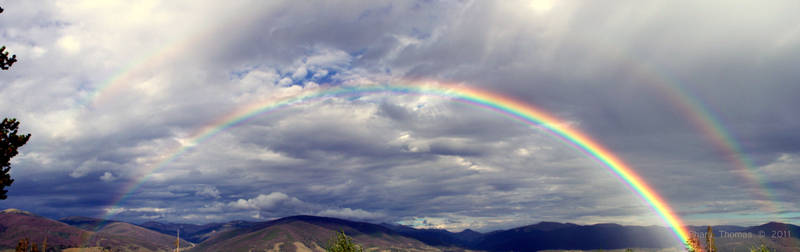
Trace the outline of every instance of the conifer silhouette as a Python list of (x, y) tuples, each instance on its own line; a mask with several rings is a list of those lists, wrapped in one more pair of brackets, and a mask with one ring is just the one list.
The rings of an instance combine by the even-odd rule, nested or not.
[[(5, 118), (0, 125), (0, 152), (0, 200), (5, 200), (7, 197), (5, 187), (10, 186), (14, 181), (10, 176), (10, 159), (18, 153), (17, 148), (20, 147), (26, 143), (30, 137), (30, 134), (26, 135), (17, 135), (17, 130), (19, 123), (14, 119)], [(0, 69), (7, 70), (17, 61), (15, 54), (11, 58), (7, 57), (9, 53), (5, 51), (6, 47), (1, 45), (0, 50)], [(0, 7), (0, 13), (4, 12), (3, 11), (2, 7)]]
[(10, 159), (19, 153), (17, 149), (27, 143), (31, 135), (30, 134), (22, 135), (17, 134), (19, 123), (15, 118), (10, 119), (6, 118), (0, 124), (0, 200), (5, 200), (7, 197), (5, 187), (10, 186), (14, 181), (10, 176)]

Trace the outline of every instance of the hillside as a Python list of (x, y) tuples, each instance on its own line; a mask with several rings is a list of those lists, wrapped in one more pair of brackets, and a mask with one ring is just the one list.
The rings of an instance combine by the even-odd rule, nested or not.
[(293, 216), (272, 221), (260, 223), (250, 228), (232, 230), (218, 233), (196, 247), (190, 251), (247, 251), (251, 250), (264, 251), (323, 251), (329, 240), (337, 231), (341, 230), (353, 237), (354, 241), (369, 249), (409, 251), (440, 251), (415, 239), (403, 236), (385, 227), (379, 225), (361, 222), (356, 222), (332, 218), (309, 216)]
[[(265, 222), (236, 221), (201, 225), (151, 222), (136, 225), (124, 222), (83, 217), (66, 217), (57, 221), (16, 209), (8, 209), (0, 212), (0, 250), (13, 248), (19, 240), (26, 237), (39, 244), (47, 237), (48, 248), (70, 251), (65, 248), (92, 247), (99, 252), (103, 248), (110, 248), (114, 251), (172, 251), (175, 243), (174, 233), (178, 230), (202, 242), (193, 243), (181, 239), (183, 251), (321, 251), (338, 230), (342, 230), (369, 250), (410, 251), (531, 251), (543, 250), (560, 251), (622, 250), (633, 247), (637, 251), (670, 251), (678, 249), (670, 229), (656, 226), (624, 226), (613, 224), (580, 225), (568, 223), (546, 222), (509, 229), (483, 233), (468, 230), (453, 232), (441, 229), (420, 229), (394, 224), (375, 224), (323, 217), (309, 216), (293, 216)], [(732, 226), (713, 226), (716, 243), (720, 251), (742, 251), (763, 244), (776, 251), (798, 251), (800, 227), (789, 224), (772, 222), (750, 227)], [(688, 229), (700, 236), (708, 227), (692, 226)]]
[[(129, 223), (112, 220), (106, 220), (88, 217), (73, 216), (59, 219), (63, 223), (78, 227), (88, 231), (93, 231), (97, 233), (106, 235), (135, 244), (139, 244), (150, 250), (161, 250), (174, 248), (175, 240), (175, 236), (165, 234)], [(181, 238), (182, 247), (192, 247), (194, 244)]]
[[(173, 251), (175, 239), (166, 235), (130, 224), (121, 222), (110, 222), (97, 232), (91, 231), (19, 210), (13, 209), (8, 209), (0, 212), (0, 248), (14, 248), (20, 239), (27, 238), (40, 245), (46, 236), (48, 248), (62, 249), (89, 246), (96, 247), (112, 248), (116, 251), (138, 251), (142, 252), (153, 251)], [(83, 223), (84, 227), (94, 227), (97, 225), (87, 225)], [(186, 245), (191, 246), (187, 241)]]
[(657, 227), (623, 226), (615, 224), (607, 224), (583, 225), (544, 222), (537, 224), (501, 231), (497, 231), (487, 234), (473, 248), (492, 251), (533, 251), (551, 249), (586, 250), (593, 249), (655, 248), (665, 248), (677, 246), (671, 238), (671, 234), (669, 230), (663, 227)]
[(403, 225), (383, 223), (381, 225), (390, 229), (402, 235), (416, 239), (428, 245), (439, 247), (453, 247), (470, 248), (475, 246), (485, 235), (481, 233), (468, 229), (456, 233), (441, 229), (417, 229)]
[(199, 243), (204, 241), (218, 232), (223, 232), (230, 231), (235, 229), (248, 228), (257, 224), (255, 222), (239, 221), (234, 221), (223, 223), (213, 223), (202, 225), (172, 223), (162, 223), (150, 221), (138, 225), (173, 237), (177, 234), (177, 230), (180, 229), (182, 239), (185, 239), (191, 242)]
[[(127, 241), (134, 244), (139, 244), (151, 250), (165, 250), (169, 251), (173, 249), (177, 238), (135, 225), (123, 222), (114, 222), (104, 226), (97, 232), (101, 234), (106, 234), (121, 240)], [(181, 239), (181, 247), (191, 248), (194, 244), (185, 240)]]
[(113, 220), (106, 220), (95, 218), (79, 216), (71, 216), (69, 217), (59, 218), (58, 221), (76, 227), (86, 230), (91, 231), (96, 231), (105, 226), (118, 221)]
[[(82, 244), (98, 242), (98, 239), (90, 232), (52, 220), (34, 215), (28, 212), (15, 209), (6, 209), (0, 213), (0, 247), (5, 248), (14, 248), (17, 244), (19, 240), (27, 237), (33, 242), (39, 244), (47, 237), (48, 245), (61, 248), (72, 247), (76, 247)], [(90, 236), (93, 239), (87, 240)]]

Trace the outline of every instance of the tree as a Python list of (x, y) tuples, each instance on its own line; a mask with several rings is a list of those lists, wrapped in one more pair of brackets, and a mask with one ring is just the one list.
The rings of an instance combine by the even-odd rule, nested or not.
[(755, 247), (750, 249), (751, 252), (770, 252), (772, 251), (763, 244), (762, 243), (759, 247)]
[(5, 51), (6, 47), (2, 46), (1, 48), (0, 46), (0, 69), (4, 70), (8, 70), (17, 60), (16, 55), (12, 55), (11, 59), (10, 57), (9, 59), (8, 54), (10, 53)]
[[(16, 55), (12, 55), (11, 59), (8, 56), (9, 53), (5, 51), (6, 47), (2, 46), (1, 48), (0, 46), (0, 69), (4, 70), (8, 70), (13, 64), (13, 63), (17, 62)], [(4, 9), (0, 8), (0, 13), (2, 13)]]
[(700, 244), (699, 240), (694, 236), (692, 236), (688, 238), (688, 239), (685, 243), (686, 250), (689, 252), (700, 252), (702, 251), (702, 247)]
[(0, 194), (0, 200), (5, 200), (7, 197), (5, 187), (10, 186), (14, 181), (10, 176), (10, 159), (19, 153), (17, 149), (27, 143), (31, 135), (30, 134), (22, 135), (17, 134), (19, 123), (15, 118), (10, 119), (6, 118), (0, 124)]
[(705, 241), (705, 249), (702, 245), (700, 240), (698, 239), (699, 237), (692, 235), (684, 244), (688, 252), (716, 252), (718, 251), (715, 245), (712, 227), (708, 225), (707, 231), (704, 235)]
[(354, 243), (351, 238), (346, 235), (343, 231), (340, 231), (332, 238), (329, 245), (326, 249), (327, 252), (363, 252), (363, 248), (359, 245)]
[[(2, 135), (0, 135), (0, 200), (5, 200), (7, 197), (5, 187), (10, 186), (14, 181), (10, 176), (10, 160), (18, 153), (17, 149), (26, 143), (30, 137), (30, 134), (26, 135), (18, 135), (17, 130), (19, 123), (14, 119), (5, 118), (0, 125), (0, 130), (2, 130)], [(4, 70), (8, 70), (11, 65), (16, 62), (16, 55), (13, 55), (10, 59), (8, 56), (8, 52), (5, 52), (6, 47), (2, 46), (0, 49), (0, 69)], [(0, 6), (0, 14), (4, 11)]]
[(36, 244), (37, 243), (32, 243), (27, 239), (29, 238), (25, 238), (20, 240), (19, 240), (18, 244), (15, 250), (15, 252), (41, 252)]

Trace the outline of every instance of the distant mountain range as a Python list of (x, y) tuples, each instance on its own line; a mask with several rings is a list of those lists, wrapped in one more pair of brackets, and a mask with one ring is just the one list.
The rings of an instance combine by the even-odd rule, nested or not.
[[(147, 222), (137, 225), (118, 221), (81, 217), (70, 217), (53, 220), (20, 210), (8, 209), (0, 213), (0, 248), (14, 248), (18, 240), (27, 237), (38, 244), (47, 236), (48, 247), (59, 250), (77, 247), (99, 247), (112, 248), (116, 251), (172, 251), (175, 245), (175, 235), (180, 229), (183, 251), (322, 251), (337, 231), (343, 231), (370, 251), (494, 251), (591, 250), (598, 249), (609, 250), (633, 248), (637, 251), (678, 251), (670, 229), (656, 226), (624, 226), (613, 224), (580, 225), (569, 223), (546, 222), (505, 230), (482, 233), (467, 229), (458, 233), (440, 229), (420, 229), (394, 224), (376, 224), (324, 217), (310, 216), (293, 216), (265, 222), (236, 221), (201, 225), (172, 223)], [(800, 231), (800, 226), (771, 222), (763, 225), (750, 227), (730, 226), (713, 226), (717, 247), (722, 251), (741, 251), (762, 244), (780, 251), (800, 251), (800, 240), (796, 238)], [(704, 234), (708, 227), (690, 226), (690, 230), (699, 235)]]
[(190, 224), (168, 223), (162, 223), (150, 221), (140, 224), (140, 226), (166, 234), (174, 237), (180, 228), (181, 237), (189, 241), (196, 243), (201, 243), (215, 234), (240, 229), (244, 229), (252, 227), (256, 225), (256, 222), (239, 221), (234, 221), (223, 223), (214, 223), (202, 225)]

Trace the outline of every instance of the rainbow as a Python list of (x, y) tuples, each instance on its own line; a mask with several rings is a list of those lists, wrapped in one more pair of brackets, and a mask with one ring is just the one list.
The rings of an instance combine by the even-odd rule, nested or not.
[[(726, 159), (750, 187), (754, 188), (753, 194), (759, 201), (762, 209), (769, 213), (776, 213), (781, 212), (782, 207), (777, 204), (778, 199), (771, 191), (767, 181), (758, 173), (756, 168), (735, 139), (711, 111), (698, 99), (684, 89), (677, 80), (672, 80), (662, 73), (655, 71), (646, 64), (636, 61), (620, 53), (617, 58), (627, 65), (631, 72), (639, 77), (656, 89), (680, 114), (712, 144), (722, 157)], [(772, 219), (781, 219), (779, 215), (772, 214)]]
[[(251, 104), (211, 123), (197, 131), (186, 143), (172, 152), (156, 164), (144, 169), (143, 176), (124, 187), (122, 195), (113, 201), (112, 207), (118, 206), (144, 183), (148, 180), (151, 174), (166, 167), (171, 162), (197, 145), (230, 128), (243, 123), (254, 117), (299, 104), (340, 97), (356, 97), (373, 94), (403, 94), (432, 96), (472, 105), (490, 110), (522, 122), (545, 130), (601, 163), (623, 181), (651, 207), (666, 223), (672, 230), (681, 244), (688, 240), (689, 234), (682, 222), (659, 194), (651, 187), (628, 165), (608, 149), (584, 133), (569, 126), (555, 116), (545, 111), (503, 95), (461, 85), (445, 84), (430, 82), (396, 85), (397, 84), (354, 86), (322, 87), (304, 91), (297, 95), (280, 99), (267, 100)], [(113, 214), (108, 212), (105, 220)]]
[[(694, 127), (700, 130), (703, 134), (716, 148), (724, 158), (728, 160), (733, 166), (745, 179), (751, 186), (759, 190), (754, 191), (755, 196), (760, 199), (762, 209), (772, 213), (778, 212), (780, 207), (777, 203), (777, 197), (770, 190), (766, 180), (756, 171), (756, 168), (745, 153), (741, 149), (738, 143), (722, 125), (710, 111), (697, 100), (677, 86), (662, 86), (661, 90), (667, 90), (668, 97), (676, 108), (680, 109), (686, 118), (687, 117)], [(779, 218), (777, 215), (772, 218)]]
[(156, 50), (153, 50), (148, 53), (141, 54), (116, 71), (110, 76), (92, 89), (92, 91), (77, 100), (76, 105), (77, 108), (88, 109), (101, 106), (105, 101), (110, 100), (132, 84), (137, 82), (136, 78), (142, 75), (146, 75), (159, 69), (164, 65), (175, 64), (174, 59), (180, 59), (184, 54), (189, 53), (196, 54), (196, 48), (191, 47), (203, 41), (208, 41), (215, 40), (218, 33), (224, 27), (238, 27), (243, 25), (248, 22), (251, 18), (257, 17), (264, 13), (258, 13), (258, 8), (251, 8), (244, 11), (237, 11), (222, 19), (224, 22), (216, 24), (199, 31), (192, 32), (182, 36), (177, 36), (167, 41)]

